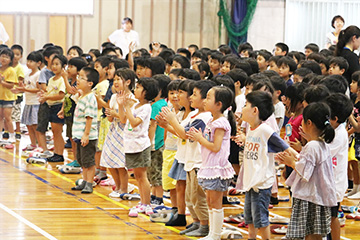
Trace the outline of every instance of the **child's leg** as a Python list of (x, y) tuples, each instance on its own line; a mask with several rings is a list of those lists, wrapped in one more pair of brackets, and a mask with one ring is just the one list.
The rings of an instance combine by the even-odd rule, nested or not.
[(222, 192), (219, 191), (209, 190), (206, 193), (207, 201), (209, 208), (209, 219), (210, 231), (209, 235), (214, 237), (212, 238), (216, 239), (220, 239), (221, 234), (221, 230), (223, 223), (224, 216), (224, 212), (222, 206)]
[[(0, 110), (0, 133), (3, 131), (4, 127), (4, 120), (5, 122), (4, 117), (4, 109), (1, 105)], [(1, 137), (2, 139), (2, 135), (1, 133)]]
[(90, 166), (92, 167), (84, 168), (84, 174), (83, 172), (84, 179), (87, 183), (91, 183), (91, 184), (93, 183), (93, 179), (95, 175), (95, 166)]
[(356, 160), (351, 160), (349, 163), (348, 169), (349, 168), (351, 168), (351, 170), (353, 178), (353, 189), (348, 194), (348, 196), (351, 196), (359, 192), (360, 188), (360, 180), (359, 176), (358, 161)]
[(311, 235), (307, 235), (305, 238), (305, 240), (322, 240), (322, 236), (317, 234), (310, 234)]
[(121, 190), (120, 189), (120, 178), (118, 168), (108, 168), (114, 180), (116, 188), (115, 187), (115, 191)]
[(262, 239), (270, 239), (270, 227), (268, 224), (268, 226), (260, 228), (259, 229), (260, 237), (261, 235)]
[[(173, 217), (167, 224), (166, 222), (166, 226), (185, 226), (186, 224), (186, 218), (185, 214), (186, 206), (185, 200), (186, 190), (186, 181), (184, 180), (177, 180), (176, 187), (176, 205), (173, 204), (173, 206), (177, 206), (178, 210), (176, 217)], [(170, 193), (171, 195), (171, 190)]]
[(150, 185), (147, 176), (146, 171), (146, 167), (142, 167), (133, 169), (134, 171), (135, 177), (137, 181), (139, 189), (141, 201), (141, 203), (146, 205), (150, 205)]
[(117, 169), (119, 177), (120, 177), (120, 188), (119, 188), (121, 193), (127, 193), (128, 191), (128, 173), (126, 169), (124, 168), (121, 168)]
[(39, 148), (40, 146), (43, 150), (44, 151), (48, 151), (47, 147), (46, 138), (45, 132), (41, 132), (37, 131), (37, 133), (38, 139), (37, 137)]
[(331, 220), (331, 239), (334, 240), (340, 240), (340, 223), (338, 218), (336, 217), (332, 217)]
[(178, 207), (177, 200), (177, 194), (176, 187), (175, 189), (171, 189), (170, 192), (170, 198), (171, 204), (173, 208), (177, 208)]
[(74, 158), (76, 161), (76, 151), (77, 147), (76, 149), (76, 144), (72, 138), (71, 136), (70, 138), (69, 138), (72, 145), (72, 149)]
[(14, 133), (14, 130), (11, 116), (12, 112), (12, 108), (8, 107), (4, 108), (3, 107), (3, 111), (5, 122), (5, 130), (6, 128), (9, 132), (10, 133)]
[(64, 124), (51, 122), (51, 126), (54, 137), (54, 153), (55, 153), (62, 156), (63, 155), (64, 147), (64, 138), (63, 140), (62, 131), (63, 125)]
[(27, 125), (28, 133), (29, 131), (29, 136), (31, 141), (31, 145), (34, 146), (36, 146), (37, 142), (36, 139), (37, 141), (36, 136), (36, 129), (37, 125)]

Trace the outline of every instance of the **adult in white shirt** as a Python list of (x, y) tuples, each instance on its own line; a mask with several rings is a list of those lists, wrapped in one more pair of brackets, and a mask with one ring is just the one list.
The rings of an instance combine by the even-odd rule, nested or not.
[(108, 38), (108, 41), (112, 43), (121, 48), (123, 55), (124, 59), (129, 52), (129, 46), (131, 42), (135, 43), (134, 49), (138, 48), (140, 46), (138, 33), (136, 31), (132, 30), (133, 24), (132, 18), (126, 17), (122, 20), (122, 29), (115, 30)]
[(9, 40), (9, 36), (5, 29), (5, 28), (1, 22), (0, 23), (0, 44), (7, 44), (5, 43)]
[(343, 17), (339, 15), (335, 15), (337, 16), (334, 16), (331, 22), (331, 26), (335, 29), (334, 31), (330, 32), (326, 35), (326, 48), (328, 48), (332, 45), (336, 45), (338, 41), (338, 37), (344, 25), (345, 21)]

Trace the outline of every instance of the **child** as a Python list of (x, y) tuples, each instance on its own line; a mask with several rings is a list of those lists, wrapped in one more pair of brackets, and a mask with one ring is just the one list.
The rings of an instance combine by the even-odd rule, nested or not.
[(349, 66), (349, 65), (345, 58), (341, 57), (335, 57), (331, 58), (329, 66), (329, 75), (342, 75), (348, 70)]
[(211, 56), (208, 61), (209, 61), (210, 71), (211, 71), (213, 76), (216, 76), (220, 74), (221, 64), (221, 60), (223, 56), (222, 54), (218, 52), (215, 52), (211, 54)]
[(173, 58), (173, 63), (172, 61), (171, 69), (180, 68), (190, 68), (190, 63), (189, 59), (183, 56), (179, 55), (175, 55)]
[(63, 77), (62, 76), (67, 60), (65, 56), (61, 55), (54, 55), (51, 65), (51, 70), (56, 75), (49, 79), (48, 85), (45, 92), (40, 92), (39, 102), (42, 103), (46, 102), (49, 108), (49, 120), (54, 137), (54, 155), (47, 158), (47, 162), (63, 162), (64, 160), (63, 156), (64, 146), (64, 140), (62, 136), (62, 130), (64, 122), (64, 119), (59, 118), (58, 114), (61, 110), (65, 95), (66, 89)]
[(114, 88), (117, 94), (113, 94), (110, 99), (109, 108), (106, 108), (106, 115), (111, 123), (110, 128), (105, 140), (101, 158), (100, 165), (109, 169), (115, 183), (115, 190), (108, 195), (111, 197), (119, 198), (122, 193), (128, 193), (128, 174), (125, 165), (124, 133), (124, 124), (120, 122), (118, 111), (117, 96), (122, 90), (127, 95), (131, 96), (131, 98), (135, 100), (131, 90), (134, 88), (136, 75), (132, 70), (123, 68), (125, 69), (118, 69), (115, 74), (114, 81)]
[(234, 94), (228, 87), (213, 87), (208, 91), (204, 106), (205, 111), (211, 112), (212, 116), (204, 131), (204, 137), (201, 131), (193, 127), (190, 130), (187, 135), (190, 139), (199, 142), (201, 145), (202, 164), (198, 172), (198, 177), (199, 185), (206, 191), (209, 216), (210, 228), (208, 236), (202, 239), (220, 239), (221, 232), (224, 215), (224, 211), (222, 207), (223, 192), (227, 190), (235, 173), (228, 159), (230, 152), (230, 135), (235, 135), (236, 131), (236, 126), (234, 116), (232, 112), (228, 110), (228, 120), (224, 116), (224, 111), (230, 107), (234, 100)]
[(138, 206), (130, 209), (129, 214), (130, 217), (137, 217), (139, 213), (145, 212), (146, 215), (151, 215), (153, 211), (150, 205), (150, 185), (147, 176), (147, 169), (151, 164), (151, 143), (148, 135), (151, 113), (151, 107), (150, 103), (159, 93), (157, 81), (151, 78), (140, 78), (137, 83), (134, 92), (135, 98), (140, 102), (131, 107), (133, 100), (123, 94), (118, 97), (119, 111), (120, 121), (125, 124), (124, 138), (126, 139), (124, 148), (125, 150), (125, 156), (126, 166), (129, 170), (131, 167), (134, 171), (135, 177), (139, 187), (140, 196), (141, 200)]
[[(331, 126), (335, 129), (335, 136), (333, 141), (329, 145), (332, 159), (336, 190), (337, 206), (331, 208), (331, 235), (333, 240), (340, 240), (340, 228), (340, 224), (338, 216), (338, 211), (342, 209), (340, 209), (340, 204), (343, 200), (348, 184), (347, 172), (348, 166), (348, 144), (349, 146), (348, 136), (345, 125), (347, 118), (352, 114), (353, 106), (350, 99), (349, 99), (343, 94), (339, 93), (335, 93), (326, 98), (326, 102), (330, 108), (331, 112), (330, 121)], [(340, 219), (345, 222), (345, 217)]]
[(80, 71), (78, 80), (77, 87), (82, 93), (77, 103), (74, 115), (74, 121), (72, 134), (77, 144), (77, 159), (83, 171), (82, 173), (84, 181), (79, 185), (71, 189), (73, 190), (77, 190), (85, 194), (93, 192), (93, 180), (95, 173), (95, 159), (94, 159), (96, 148), (98, 131), (97, 130), (97, 102), (92, 89), (97, 83), (99, 79), (99, 75), (96, 70), (88, 67), (85, 67)]
[(0, 66), (1, 64), (0, 71), (0, 131), (5, 127), (9, 132), (9, 142), (14, 143), (16, 142), (15, 137), (11, 116), (12, 114), (12, 109), (14, 105), (16, 99), (16, 95), (12, 93), (10, 89), (12, 89), (17, 82), (17, 78), (16, 74), (14, 70), (11, 66), (13, 61), (14, 55), (12, 51), (7, 48), (3, 48), (0, 53)]
[(317, 44), (313, 43), (310, 43), (306, 45), (305, 48), (305, 55), (307, 59), (309, 55), (313, 53), (318, 53), (319, 51), (319, 46)]
[(281, 77), (277, 76), (270, 77), (270, 81), (275, 91), (273, 95), (273, 99), (274, 111), (275, 116), (279, 129), (281, 129), (283, 125), (284, 121), (285, 113), (285, 107), (281, 100), (282, 97), (285, 93), (286, 88), (286, 84)]
[(293, 195), (293, 202), (291, 218), (286, 235), (287, 238), (314, 239), (320, 239), (330, 232), (331, 212), (331, 207), (336, 206), (336, 199), (335, 182), (334, 180), (332, 159), (329, 146), (324, 143), (329, 143), (333, 140), (335, 133), (330, 123), (330, 108), (324, 103), (319, 102), (308, 105), (304, 110), (303, 115), (302, 128), (308, 139), (308, 143), (304, 147), (299, 156), (287, 153), (278, 153), (279, 160), (294, 170), (286, 182), (287, 185), (291, 187)]
[(157, 205), (163, 204), (163, 199), (162, 176), (163, 153), (164, 145), (164, 128), (158, 126), (156, 121), (156, 117), (159, 113), (163, 107), (167, 106), (165, 99), (167, 95), (167, 85), (170, 83), (171, 79), (163, 74), (158, 74), (153, 77), (158, 83), (159, 89), (159, 94), (155, 97), (154, 101), (151, 106), (151, 117), (149, 131), (149, 138), (152, 143), (151, 158), (151, 165), (147, 171), (147, 175), (152, 188), (151, 203)]
[(39, 103), (37, 94), (40, 90), (40, 87), (38, 81), (40, 74), (39, 68), (41, 64), (42, 60), (42, 56), (38, 52), (32, 51), (27, 57), (27, 66), (31, 72), (25, 75), (24, 85), (17, 88), (20, 91), (25, 92), (25, 105), (21, 119), (21, 123), (26, 125), (28, 130), (31, 143), (22, 150), (30, 151), (34, 150), (37, 146), (37, 137), (38, 133), (36, 130), (38, 122), (38, 112), (40, 103)]
[(83, 50), (78, 46), (72, 46), (68, 49), (67, 54), (67, 58), (69, 62), (72, 58), (81, 57), (83, 53)]
[(280, 58), (282, 58), (282, 56), (272, 56), (271, 58), (270, 56), (269, 63), (269, 69), (267, 70), (272, 70), (276, 72), (277, 74), (279, 71), (279, 69), (277, 63)]
[[(22, 57), (23, 52), (23, 48), (19, 45), (15, 44), (11, 48), (14, 54), (13, 64), (12, 65), (16, 73), (18, 80), (18, 84), (23, 84), (24, 76), (25, 76), (23, 67), (22, 66), (19, 61)], [(21, 138), (20, 124), (21, 116), (21, 103), (23, 100), (23, 95), (24, 94), (21, 93), (17, 94), (17, 98), (12, 112), (12, 119), (16, 124), (15, 135), (15, 137), (19, 142)]]
[(287, 56), (280, 58), (277, 63), (277, 65), (279, 69), (278, 74), (279, 72), (280, 77), (282, 77), (286, 83), (287, 87), (293, 84), (293, 82), (291, 78), (290, 78), (292, 74), (293, 74), (297, 67), (297, 66), (294, 60), (291, 58)]
[(200, 74), (200, 79), (203, 80), (211, 79), (212, 77), (212, 73), (211, 73), (209, 64), (206, 61), (202, 60), (200, 61), (196, 61), (192, 68)]
[(258, 54), (256, 59), (259, 67), (259, 71), (261, 72), (266, 71), (269, 65), (269, 60), (272, 55), (271, 53), (264, 49), (262, 50), (260, 50)]
[(284, 43), (280, 42), (276, 44), (275, 43), (274, 55), (277, 56), (285, 56), (288, 54), (289, 50), (289, 47)]

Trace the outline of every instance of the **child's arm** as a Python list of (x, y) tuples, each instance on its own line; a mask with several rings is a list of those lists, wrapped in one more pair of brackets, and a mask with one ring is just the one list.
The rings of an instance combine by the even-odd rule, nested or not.
[(141, 118), (137, 117), (135, 118), (132, 112), (131, 108), (129, 104), (126, 104), (125, 107), (125, 114), (126, 118), (129, 122), (132, 128), (135, 128), (143, 122), (143, 120)]
[(104, 101), (105, 95), (101, 95), (95, 94), (96, 100), (97, 98), (98, 109), (100, 109), (104, 107), (105, 108), (109, 108), (109, 104), (108, 106), (107, 102)]
[[(162, 110), (162, 112), (160, 114), (161, 117), (165, 118), (172, 127), (174, 130), (176, 135), (181, 138), (183, 139), (187, 139), (186, 133), (184, 127), (180, 125), (180, 124), (177, 119), (176, 116), (175, 112), (170, 110), (171, 109), (167, 107), (163, 107)], [(170, 128), (167, 128), (167, 130), (171, 131)]]
[(64, 119), (64, 108), (65, 102), (63, 102), (62, 105), (61, 109), (57, 114), (57, 115), (60, 119)]
[(160, 114), (156, 116), (156, 119), (157, 125), (165, 129), (165, 132), (170, 132), (175, 135), (178, 136), (176, 132), (173, 127), (169, 124), (168, 123), (166, 119), (162, 117), (161, 116)]
[(87, 116), (86, 119), (86, 123), (84, 133), (81, 139), (81, 146), (85, 147), (89, 142), (89, 137), (92, 121), (93, 119), (91, 117)]
[(187, 134), (188, 138), (195, 141), (199, 142), (201, 145), (205, 147), (211, 151), (216, 153), (216, 152), (220, 151), (223, 138), (225, 134), (225, 130), (221, 128), (219, 128), (215, 129), (214, 134), (214, 142), (210, 142), (206, 139), (203, 137), (202, 132), (201, 130), (195, 129), (193, 126)]
[(0, 75), (0, 84), (2, 84), (5, 88), (12, 89), (14, 87), (15, 83), (11, 82), (6, 82), (6, 81), (3, 76)]
[(44, 102), (49, 100), (51, 101), (55, 101), (63, 99), (65, 97), (65, 93), (61, 91), (57, 94), (45, 94), (40, 97), (39, 100), (40, 103), (44, 103)]
[(135, 47), (136, 43), (135, 41), (131, 42), (129, 45), (129, 49), (128, 58), (129, 68), (133, 70), (134, 68), (133, 69), (134, 64), (133, 59), (133, 55), (132, 53)]
[(151, 118), (150, 123), (148, 134), (150, 140), (152, 143), (152, 139), (153, 140), (155, 136), (155, 132), (156, 130), (157, 124), (156, 120), (152, 119)]
[(352, 113), (349, 117), (349, 121), (351, 125), (354, 132), (360, 132), (360, 125), (354, 117), (354, 116)]

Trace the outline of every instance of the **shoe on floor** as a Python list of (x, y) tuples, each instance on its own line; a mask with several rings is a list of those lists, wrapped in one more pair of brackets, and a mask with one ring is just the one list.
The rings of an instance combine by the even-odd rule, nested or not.
[(348, 199), (360, 199), (360, 191), (350, 196), (348, 194)]
[(69, 138), (66, 142), (65, 146), (63, 147), (68, 148), (72, 148), (72, 144)]
[(21, 134), (20, 133), (16, 133), (15, 135), (15, 139), (18, 141), (22, 140), (21, 139)]
[(4, 132), (2, 135), (3, 138), (8, 139), (9, 137), (9, 132)]
[(64, 159), (62, 155), (55, 154), (51, 157), (48, 157), (47, 160), (49, 162), (64, 162)]
[(109, 195), (109, 197), (116, 198), (120, 198), (120, 194), (121, 195), (118, 191), (112, 191)]
[(135, 207), (134, 207), (130, 209), (129, 212), (128, 216), (131, 217), (138, 217), (138, 209)]

